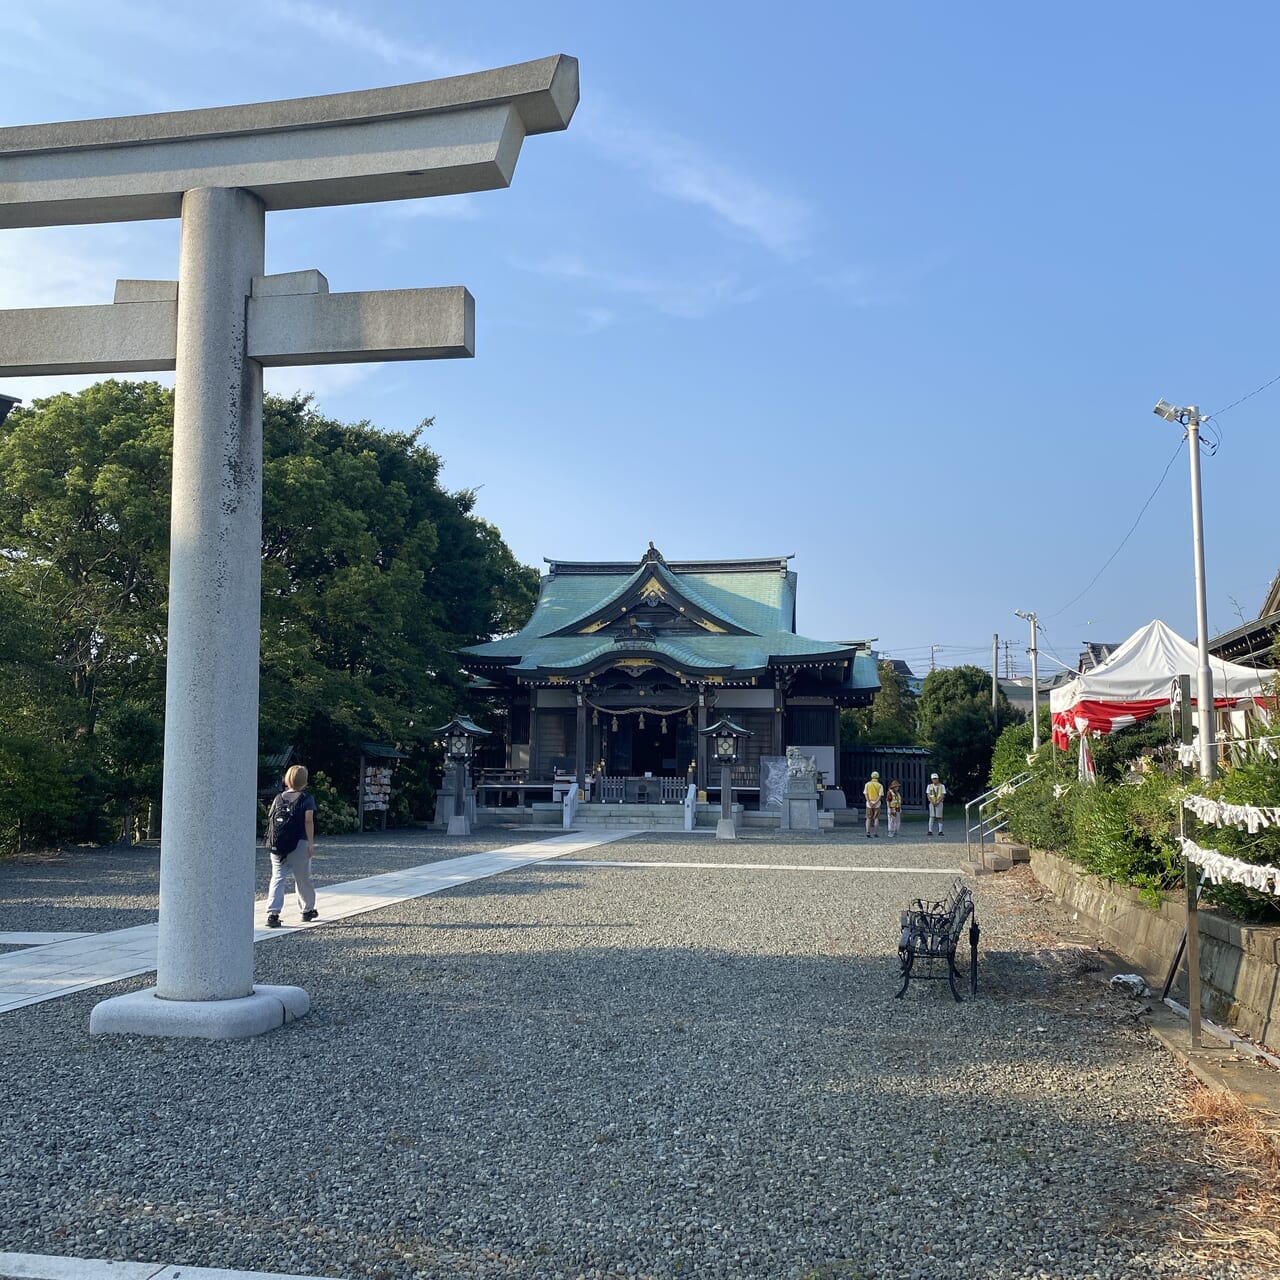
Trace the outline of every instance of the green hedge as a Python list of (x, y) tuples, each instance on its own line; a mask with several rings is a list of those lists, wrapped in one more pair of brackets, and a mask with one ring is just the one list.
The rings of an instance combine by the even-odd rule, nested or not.
[[(1148, 731), (1130, 737), (1128, 755), (1122, 733), (1105, 740), (1106, 752), (1095, 751), (1099, 781), (1083, 786), (1076, 778), (1077, 743), (1066, 753), (1043, 747), (1032, 779), (1006, 800), (1010, 835), (1026, 844), (1061, 854), (1099, 877), (1138, 888), (1144, 899), (1156, 906), (1166, 892), (1183, 885), (1183, 864), (1179, 844), (1182, 799), (1191, 789), (1238, 804), (1280, 806), (1280, 761), (1254, 760), (1230, 770), (1220, 779), (1204, 787), (1193, 775), (1184, 782), (1180, 769), (1167, 765), (1142, 772), (1130, 768), (1154, 735)], [(1199, 844), (1245, 862), (1280, 866), (1280, 828), (1265, 829), (1259, 833), (1203, 827), (1188, 812), (1185, 832)], [(1280, 923), (1280, 899), (1232, 884), (1205, 885), (1204, 902), (1226, 914), (1251, 922)], [(1012, 744), (1007, 753), (1011, 760), (1017, 756)], [(992, 780), (1000, 759), (999, 747)]]

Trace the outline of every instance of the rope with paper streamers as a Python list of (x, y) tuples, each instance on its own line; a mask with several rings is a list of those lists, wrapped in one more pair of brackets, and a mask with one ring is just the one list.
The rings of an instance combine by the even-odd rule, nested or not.
[(1280, 807), (1270, 806), (1264, 807), (1234, 804), (1198, 795), (1190, 795), (1183, 798), (1183, 807), (1193, 813), (1200, 821), (1219, 828), (1230, 827), (1256, 834), (1265, 828), (1280, 826)]
[(1180, 837), (1181, 851), (1186, 860), (1202, 868), (1206, 879), (1215, 884), (1220, 884), (1225, 880), (1262, 892), (1280, 895), (1280, 868), (1266, 865), (1249, 864), (1222, 854), (1215, 850), (1203, 848), (1187, 837)]

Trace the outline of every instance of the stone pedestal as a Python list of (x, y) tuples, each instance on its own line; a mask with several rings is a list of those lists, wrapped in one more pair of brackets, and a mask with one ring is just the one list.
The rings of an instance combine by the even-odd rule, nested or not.
[(244, 997), (219, 1000), (176, 1000), (161, 998), (155, 989), (143, 990), (108, 999), (97, 1004), (90, 1014), (90, 1033), (171, 1036), (217, 1039), (248, 1038), (279, 1027), (308, 1013), (309, 999), (306, 992), (299, 987), (258, 984)]
[(437, 795), (433, 826), (447, 829), (448, 835), (469, 834), (476, 823), (476, 796), (469, 769), (463, 799), (463, 814), (455, 815), (455, 794), (457, 782), (456, 769), (447, 766)]
[(817, 832), (819, 828), (818, 807), (818, 796), (815, 779), (811, 776), (791, 777), (781, 809), (780, 831), (806, 831)]

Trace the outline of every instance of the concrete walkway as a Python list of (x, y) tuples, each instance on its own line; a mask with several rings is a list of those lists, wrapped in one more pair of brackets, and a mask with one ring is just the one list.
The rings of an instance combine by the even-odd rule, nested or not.
[[(23, 949), (0, 955), (0, 1013), (156, 970), (158, 925), (153, 923), (102, 933), (0, 933), (0, 945), (17, 945)], [(407, 899), (420, 897), (531, 864), (578, 853), (638, 834), (631, 830), (572, 833), (350, 881), (317, 891), (318, 921), (275, 929), (256, 928), (254, 943), (274, 940), (298, 930), (318, 927), (329, 921), (367, 913)], [(255, 905), (255, 919), (265, 915), (265, 901)]]
[(269, 1273), (140, 1262), (73, 1258), (50, 1255), (26, 1254), (0, 1252), (0, 1280), (251, 1280), (317, 1280), (316, 1276), (295, 1276), (282, 1273)]

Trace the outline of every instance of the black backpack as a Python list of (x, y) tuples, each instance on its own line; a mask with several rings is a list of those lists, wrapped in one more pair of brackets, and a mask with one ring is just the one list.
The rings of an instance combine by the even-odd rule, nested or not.
[(305, 793), (296, 793), (292, 800), (286, 800), (283, 792), (274, 798), (268, 816), (265, 842), (268, 851), (283, 858), (293, 851), (305, 836)]

